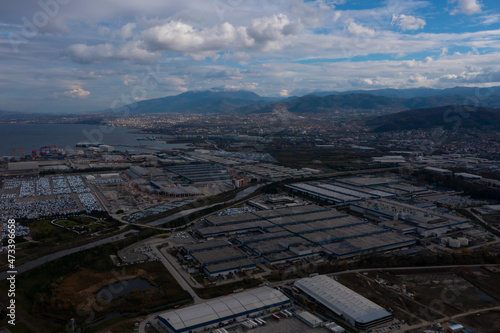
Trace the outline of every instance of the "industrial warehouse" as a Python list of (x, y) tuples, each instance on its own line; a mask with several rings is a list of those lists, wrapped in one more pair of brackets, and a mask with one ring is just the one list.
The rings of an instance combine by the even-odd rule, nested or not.
[(301, 279), (295, 282), (294, 285), (313, 299), (334, 313), (339, 317), (344, 319), (352, 326), (362, 330), (366, 330), (379, 325), (391, 322), (393, 319), (393, 315), (378, 305), (339, 283), (326, 275), (319, 275), (314, 277)]
[(191, 164), (193, 165), (169, 166), (164, 169), (178, 175), (191, 183), (201, 184), (202, 183), (210, 183), (223, 181), (227, 181), (232, 182), (233, 177), (226, 172), (229, 171), (225, 168), (217, 165), (211, 164)]
[(323, 181), (296, 183), (285, 186), (294, 192), (299, 193), (334, 204), (346, 204), (371, 199), (397, 197), (424, 193), (428, 191), (425, 187), (419, 187), (404, 183), (401, 179), (394, 177), (364, 176), (330, 179)]
[[(256, 211), (233, 215), (219, 216), (209, 216), (204, 219), (206, 226), (194, 230), (200, 237), (209, 238), (220, 236), (226, 236), (234, 243), (253, 255), (260, 257), (265, 263), (276, 264), (301, 258), (325, 254), (338, 258), (346, 258), (367, 253), (405, 247), (415, 244), (416, 239), (408, 236), (399, 234), (389, 229), (374, 224), (362, 219), (332, 209), (312, 204), (306, 205)], [(217, 267), (217, 274), (224, 274), (220, 269), (224, 267), (233, 271), (244, 263), (245, 269), (252, 269), (247, 261), (241, 262), (233, 261), (244, 259), (247, 254), (229, 249), (211, 249), (210, 241), (197, 246), (206, 247), (203, 252), (195, 252), (190, 255), (201, 265), (216, 264), (233, 260), (232, 266), (227, 264)], [(194, 251), (190, 248), (185, 248), (186, 253)], [(217, 243), (217, 246), (226, 246), (229, 244)]]
[(290, 299), (278, 290), (268, 287), (259, 288), (229, 295), (210, 300), (204, 303), (166, 312), (158, 316), (159, 323), (162, 327), (166, 328), (168, 332), (175, 333), (187, 332), (190, 333), (199, 332), (212, 329), (251, 317), (256, 317), (281, 308), (291, 305)]
[(469, 219), (447, 212), (443, 212), (433, 209), (433, 205), (421, 206), (417, 206), (385, 199), (378, 199), (358, 203), (354, 203), (349, 206), (351, 210), (362, 214), (366, 217), (381, 223), (392, 229), (400, 231), (404, 233), (417, 233), (423, 237), (440, 236), (454, 229), (467, 229), (472, 227)]

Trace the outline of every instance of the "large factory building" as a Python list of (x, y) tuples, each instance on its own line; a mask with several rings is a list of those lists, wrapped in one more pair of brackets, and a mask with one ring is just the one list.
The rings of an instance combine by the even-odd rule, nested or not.
[(229, 323), (235, 320), (239, 321), (251, 317), (260, 315), (265, 313), (291, 304), (290, 299), (278, 290), (268, 287), (259, 288), (236, 293), (210, 300), (204, 303), (166, 312), (158, 316), (159, 323), (171, 333), (179, 333), (183, 332), (190, 333), (198, 332), (218, 327)]
[(325, 275), (320, 275), (313, 277), (299, 280), (293, 285), (337, 315), (345, 320), (352, 326), (361, 330), (366, 330), (376, 326), (390, 322), (393, 318), (392, 314), (373, 302)]

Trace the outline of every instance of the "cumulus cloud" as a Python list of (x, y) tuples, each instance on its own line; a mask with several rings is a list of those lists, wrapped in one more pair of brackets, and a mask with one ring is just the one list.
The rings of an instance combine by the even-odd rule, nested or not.
[(375, 33), (375, 30), (371, 28), (366, 27), (361, 24), (355, 23), (354, 21), (350, 21), (349, 25), (347, 27), (347, 32), (352, 36), (360, 36), (373, 37)]
[(77, 63), (86, 64), (92, 63), (100, 59), (105, 58), (110, 58), (114, 55), (115, 51), (113, 46), (109, 43), (92, 46), (87, 46), (89, 45), (79, 43), (71, 45), (67, 50), (72, 60)]
[(430, 79), (426, 76), (419, 73), (415, 73), (415, 74), (409, 76), (408, 81), (412, 86), (419, 87), (427, 87), (432, 86), (432, 85), (435, 81), (434, 79)]
[(394, 25), (398, 26), (402, 31), (422, 29), (426, 24), (425, 20), (409, 15), (399, 14), (401, 15), (393, 15), (391, 24)]
[(73, 99), (84, 99), (90, 96), (90, 92), (85, 90), (80, 87), (77, 87), (77, 88), (59, 93), (54, 94), (54, 97), (57, 98), (63, 97)]
[(274, 50), (281, 49), (284, 45), (284, 37), (291, 35), (295, 35), (303, 30), (303, 24), (299, 21), (292, 21), (284, 14), (272, 15), (274, 16), (254, 19), (248, 27), (239, 27), (238, 31), (242, 39), (245, 46), (251, 48), (257, 48), (265, 50)]
[(283, 97), (288, 97), (289, 95), (289, 94), (288, 90), (284, 89), (283, 88), (280, 92), (280, 96)]
[(429, 56), (427, 56), (421, 61), (416, 61), (415, 59), (404, 61), (403, 60), (401, 64), (403, 67), (410, 68), (417, 67), (425, 65), (431, 63), (433, 60), (433, 58)]
[(148, 49), (154, 51), (166, 51), (184, 53), (194, 53), (210, 51), (221, 51), (236, 39), (236, 29), (229, 23), (223, 23), (222, 25), (211, 28), (206, 28), (198, 29), (188, 24), (178, 21), (171, 21), (163, 25), (150, 28), (144, 31), (142, 36)]
[(128, 39), (132, 37), (133, 36), (133, 32), (136, 27), (136, 24), (134, 23), (126, 23), (120, 30), (119, 35), (120, 35), (122, 39)]
[(450, 0), (450, 2), (454, 4), (456, 3), (456, 5), (454, 9), (452, 9), (451, 14), (453, 15), (461, 13), (468, 15), (478, 14), (482, 12), (482, 4), (477, 1), (479, 0)]
[(158, 59), (158, 54), (150, 52), (144, 49), (140, 41), (130, 41), (117, 48), (109, 43), (95, 45), (91, 46), (84, 44), (74, 44), (68, 47), (66, 52), (73, 62), (83, 64), (97, 63), (103, 60), (110, 60), (114, 59), (121, 60), (133, 60), (139, 63), (146, 63)]

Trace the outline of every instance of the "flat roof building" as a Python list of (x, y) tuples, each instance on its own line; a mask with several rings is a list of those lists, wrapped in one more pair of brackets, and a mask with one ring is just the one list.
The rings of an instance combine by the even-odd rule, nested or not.
[(325, 275), (319, 275), (315, 277), (300, 279), (293, 284), (299, 289), (334, 313), (338, 316), (344, 318), (349, 324), (358, 329), (365, 330), (391, 321), (394, 318), (392, 314), (373, 302), (329, 277)]
[(33, 162), (29, 161), (31, 162), (9, 162), (8, 165), (8, 170), (11, 171), (23, 171), (34, 170), (38, 170), (39, 166), (39, 163), (37, 162)]
[(291, 304), (290, 299), (278, 290), (268, 287), (260, 287), (260, 288), (244, 291), (240, 293), (236, 293), (210, 300), (204, 303), (169, 311), (159, 315), (158, 319), (161, 326), (171, 333), (177, 333), (186, 332), (191, 333), (203, 331), (217, 327), (221, 324), (226, 324), (234, 320), (241, 320), (258, 315), (266, 311), (274, 310)]
[(447, 169), (438, 168), (434, 167), (425, 167), (424, 170), (429, 172), (431, 173), (443, 175), (452, 175), (452, 171)]

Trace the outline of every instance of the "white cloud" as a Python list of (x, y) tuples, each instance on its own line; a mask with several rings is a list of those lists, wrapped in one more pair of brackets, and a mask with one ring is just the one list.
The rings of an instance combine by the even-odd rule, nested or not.
[(402, 15), (393, 15), (391, 24), (396, 25), (401, 28), (402, 31), (422, 29), (426, 24), (425, 20), (419, 18), (413, 17), (415, 16), (400, 14)]
[(299, 21), (292, 21), (284, 14), (280, 14), (269, 17), (255, 18), (248, 27), (239, 27), (238, 31), (242, 40), (244, 45), (249, 48), (255, 48), (267, 51), (272, 50), (277, 50), (282, 49), (285, 43), (285, 37), (288, 36), (296, 35), (303, 30), (303, 24)]
[(60, 96), (69, 98), (74, 99), (84, 99), (90, 96), (90, 92), (85, 90), (80, 87), (74, 89), (66, 91), (62, 93), (56, 94), (56, 98), (60, 97)]
[(69, 54), (72, 60), (77, 63), (87, 64), (92, 63), (100, 59), (105, 58), (111, 58), (115, 52), (114, 48), (111, 44), (107, 43), (93, 46), (89, 46), (85, 44), (75, 44), (71, 45), (68, 49)]
[(500, 21), (500, 14), (489, 14), (491, 15), (486, 15), (481, 17), (481, 24), (488, 25), (496, 23)]
[(361, 24), (358, 24), (353, 21), (350, 21), (349, 25), (347, 26), (347, 30), (350, 35), (353, 36), (358, 36), (373, 37), (375, 33), (375, 30), (371, 28), (366, 27)]
[(451, 14), (453, 15), (457, 14), (462, 13), (467, 15), (478, 14), (482, 12), (482, 4), (477, 1), (479, 0), (450, 0), (450, 2), (454, 4), (457, 3), (456, 8), (452, 9)]
[(154, 61), (158, 58), (158, 54), (150, 52), (144, 49), (140, 41), (130, 41), (118, 47), (116, 47), (108, 43), (91, 46), (84, 44), (74, 44), (67, 48), (67, 53), (73, 62), (83, 64), (88, 64), (101, 62), (103, 60), (111, 60), (115, 59), (120, 60), (133, 60), (139, 63), (146, 63)]
[(289, 95), (289, 94), (288, 90), (284, 89), (282, 89), (279, 94), (280, 94), (281, 97), (288, 97)]
[(136, 27), (136, 23), (127, 23), (121, 28), (119, 33), (122, 39), (128, 39), (132, 37), (133, 36), (133, 32)]
[(433, 58), (429, 56), (427, 56), (421, 61), (417, 61), (413, 59), (412, 60), (402, 61), (401, 64), (404, 67), (409, 68), (418, 67), (429, 64), (429, 63), (433, 61)]
[(143, 32), (143, 38), (148, 49), (154, 51), (166, 51), (184, 53), (201, 53), (209, 51), (222, 51), (231, 43), (235, 41), (236, 37), (236, 31), (232, 24), (226, 22), (219, 26), (208, 28), (197, 29), (191, 25), (178, 21), (171, 21), (166, 24), (150, 28)]

